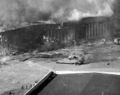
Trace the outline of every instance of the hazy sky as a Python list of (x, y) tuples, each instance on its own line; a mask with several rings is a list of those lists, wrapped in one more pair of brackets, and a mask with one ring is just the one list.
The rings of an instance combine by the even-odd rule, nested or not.
[(24, 22), (34, 22), (42, 19), (43, 20), (52, 19), (56, 19), (62, 21), (73, 20), (77, 20), (83, 17), (90, 16), (102, 16), (100, 15), (107, 16), (111, 16), (113, 13), (112, 8), (112, 4), (114, 0), (0, 0), (0, 24), (3, 25), (18, 25)]

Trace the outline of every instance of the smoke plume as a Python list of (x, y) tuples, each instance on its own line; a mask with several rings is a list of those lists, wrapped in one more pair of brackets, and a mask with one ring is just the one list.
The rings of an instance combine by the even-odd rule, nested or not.
[(14, 27), (21, 26), (27, 23), (30, 23), (42, 20), (49, 20), (61, 22), (70, 21), (79, 20), (84, 17), (95, 16), (110, 16), (113, 14), (112, 5), (114, 1), (115, 0), (0, 0), (0, 25), (6, 27)]

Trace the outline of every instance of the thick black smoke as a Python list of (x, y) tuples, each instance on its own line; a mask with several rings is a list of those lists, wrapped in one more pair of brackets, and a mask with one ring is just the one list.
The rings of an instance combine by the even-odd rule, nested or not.
[(78, 20), (84, 17), (93, 16), (110, 16), (113, 14), (112, 5), (114, 0), (0, 0), (0, 25), (8, 28), (9, 27), (16, 27), (25, 25), (25, 24), (34, 22), (42, 20), (52, 20), (60, 22), (63, 22), (71, 20)]

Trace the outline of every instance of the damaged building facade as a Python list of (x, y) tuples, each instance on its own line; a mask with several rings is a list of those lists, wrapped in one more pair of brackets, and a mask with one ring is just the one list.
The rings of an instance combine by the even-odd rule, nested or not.
[(1, 41), (0, 42), (1, 46), (1, 50), (0, 52), (3, 52), (0, 54), (8, 54), (11, 52), (16, 51), (14, 52), (21, 51), (26, 51), (38, 48), (42, 51), (43, 50), (50, 50), (59, 48), (71, 45), (78, 44), (82, 41), (85, 40), (85, 41), (96, 40), (105, 38), (106, 39), (111, 39), (112, 37), (111, 35), (114, 30), (112, 26), (113, 26), (110, 18), (106, 17), (87, 17), (89, 18), (84, 18), (82, 19), (78, 22), (67, 22), (60, 24), (39, 24), (39, 23), (31, 25), (16, 29), (3, 32), (0, 33), (1, 37)]

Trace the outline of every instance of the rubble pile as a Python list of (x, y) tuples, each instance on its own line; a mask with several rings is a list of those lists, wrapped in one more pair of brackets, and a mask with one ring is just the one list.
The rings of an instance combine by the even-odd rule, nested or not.
[(62, 64), (71, 64), (80, 65), (89, 63), (89, 59), (93, 58), (92, 57), (92, 55), (87, 53), (86, 51), (82, 50), (75, 50), (71, 52), (68, 57), (61, 60), (57, 61), (57, 63)]

